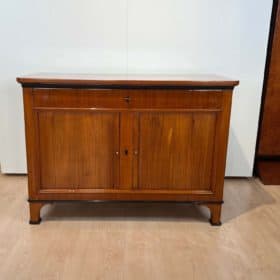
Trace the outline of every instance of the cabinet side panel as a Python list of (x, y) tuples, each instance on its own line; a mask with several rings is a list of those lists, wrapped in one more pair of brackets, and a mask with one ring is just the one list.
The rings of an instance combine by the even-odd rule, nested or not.
[(223, 192), (225, 171), (227, 150), (228, 144), (228, 140), (230, 121), (231, 108), (232, 96), (232, 91), (225, 91), (223, 94), (223, 102), (222, 111), (218, 113), (216, 127), (216, 135), (214, 155), (214, 159), (212, 175), (212, 189), (217, 199), (222, 200), (223, 196)]
[(24, 87), (23, 90), (24, 112), (25, 126), (26, 148), (27, 159), (28, 179), (28, 191), (30, 199), (36, 199), (40, 183), (39, 170), (39, 151), (37, 150), (38, 146), (38, 140), (36, 136), (37, 134), (37, 121), (35, 112), (33, 110), (33, 97), (32, 93), (33, 89), (32, 88)]

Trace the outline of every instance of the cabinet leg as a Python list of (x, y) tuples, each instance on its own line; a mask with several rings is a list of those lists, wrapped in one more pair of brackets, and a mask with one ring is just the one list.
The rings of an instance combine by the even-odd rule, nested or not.
[(41, 209), (44, 204), (45, 203), (37, 202), (31, 202), (29, 203), (30, 213), (30, 219), (29, 223), (32, 224), (40, 224), (41, 221), (40, 212)]
[(221, 211), (222, 205), (220, 204), (207, 204), (205, 205), (209, 208), (211, 215), (210, 220), (209, 220), (211, 225), (214, 226), (220, 226), (221, 224)]

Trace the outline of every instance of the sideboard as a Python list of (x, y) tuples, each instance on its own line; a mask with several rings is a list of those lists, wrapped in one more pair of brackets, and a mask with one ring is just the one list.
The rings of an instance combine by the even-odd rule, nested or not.
[(238, 81), (226, 79), (218, 76), (190, 75), (174, 76), (94, 75), (37, 74), (17, 78), (23, 89), (28, 175), (28, 187), (31, 224), (40, 223), (40, 210), (46, 203), (66, 201), (102, 201), (106, 200), (129, 201), (177, 201), (205, 205), (210, 209), (210, 221), (212, 225), (221, 225), (221, 208), (223, 201), (223, 189), (231, 104), (232, 92)]

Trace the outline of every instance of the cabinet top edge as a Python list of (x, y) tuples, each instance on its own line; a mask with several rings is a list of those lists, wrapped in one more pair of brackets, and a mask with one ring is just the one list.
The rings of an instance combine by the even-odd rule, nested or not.
[(192, 74), (184, 75), (134, 75), (130, 74), (126, 75), (110, 75), (78, 74), (66, 74), (44, 73), (38, 73), (36, 74), (21, 76), (16, 78), (17, 82), (25, 86), (41, 85), (58, 86), (88, 86), (92, 87), (97, 86), (105, 86), (109, 87), (111, 86), (126, 87), (130, 86), (135, 87), (152, 87), (156, 86), (163, 87), (165, 86), (170, 87), (201, 87), (232, 88), (238, 85), (240, 81), (230, 79), (216, 75), (201, 75), (203, 74), (196, 75)]

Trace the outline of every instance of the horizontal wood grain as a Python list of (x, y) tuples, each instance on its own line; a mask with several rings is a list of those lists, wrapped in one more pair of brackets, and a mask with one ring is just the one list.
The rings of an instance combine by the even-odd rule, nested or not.
[(169, 109), (220, 109), (222, 105), (222, 99), (223, 91), (203, 91), (199, 90), (195, 91), (191, 90), (171, 90), (166, 89), (158, 90), (154, 89), (142, 90), (101, 89), (41, 89), (35, 88), (33, 91), (34, 106), (40, 108), (40, 107), (65, 108), (110, 108), (133, 109), (155, 109), (160, 108)]

